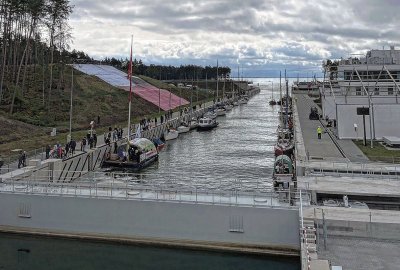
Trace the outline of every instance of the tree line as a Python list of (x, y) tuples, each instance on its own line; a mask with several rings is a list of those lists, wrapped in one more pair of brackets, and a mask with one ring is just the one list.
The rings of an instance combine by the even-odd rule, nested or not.
[[(195, 65), (181, 65), (177, 67), (169, 65), (158, 65), (152, 64), (148, 65), (144, 64), (141, 60), (134, 59), (132, 64), (133, 66), (133, 73), (137, 75), (142, 75), (156, 79), (163, 80), (196, 80), (215, 79), (217, 75), (217, 66), (204, 66), (206, 67)], [(101, 63), (111, 65), (122, 70), (127, 71), (129, 62), (128, 59), (105, 58)], [(231, 68), (224, 66), (219, 66), (218, 69), (218, 76), (221, 77), (230, 76), (231, 72)]]
[[(66, 58), (72, 55), (68, 51), (71, 40), (71, 28), (68, 23), (69, 17), (72, 12), (73, 8), (69, 0), (0, 0), (0, 49), (1, 53), (0, 60), (0, 106), (5, 105), (9, 107), (9, 114), (13, 113), (16, 100), (21, 99), (26, 95), (28, 78), (37, 84), (41, 82), (42, 98), (43, 106), (50, 108), (52, 102), (51, 97), (54, 88), (59, 88), (63, 80), (62, 75), (66, 62)], [(54, 86), (54, 68), (59, 69), (57, 81), (58, 85)]]

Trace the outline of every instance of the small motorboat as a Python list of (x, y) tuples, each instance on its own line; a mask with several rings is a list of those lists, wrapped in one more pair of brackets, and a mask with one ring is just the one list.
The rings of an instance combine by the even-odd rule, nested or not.
[(158, 154), (159, 153), (163, 150), (166, 145), (164, 141), (163, 141), (159, 138), (155, 138), (157, 139), (153, 139), (153, 142), (157, 149)]
[(233, 105), (231, 104), (227, 104), (223, 107), (225, 107), (226, 111), (229, 111), (233, 109)]
[(197, 130), (199, 131), (203, 131), (210, 130), (218, 126), (218, 122), (215, 121), (217, 120), (210, 118), (204, 117), (199, 119)]
[(111, 167), (123, 167), (134, 171), (138, 171), (148, 166), (157, 160), (158, 160), (158, 152), (155, 144), (151, 141), (145, 138), (137, 138), (120, 145), (117, 149), (117, 154), (113, 154), (110, 152), (106, 152), (102, 166)]
[(269, 105), (274, 106), (278, 103), (274, 100), (270, 100), (269, 103)]
[(221, 107), (216, 110), (217, 116), (225, 116), (226, 114), (226, 109), (223, 107)]
[(165, 130), (164, 137), (166, 141), (170, 140), (174, 140), (175, 139), (179, 136), (179, 132), (177, 130), (170, 128), (166, 131)]
[(184, 133), (186, 133), (190, 131), (190, 126), (186, 123), (181, 123), (181, 124), (177, 129), (177, 130), (179, 134)]
[(213, 110), (211, 110), (207, 112), (202, 116), (205, 118), (215, 119), (217, 117), (217, 113)]
[(196, 118), (192, 118), (188, 123), (188, 125), (190, 129), (191, 130), (196, 129), (198, 126), (198, 122)]
[(243, 99), (239, 99), (238, 103), (241, 104), (247, 104), (247, 100)]
[(275, 156), (286, 155), (286, 156), (290, 156), (293, 154), (294, 150), (294, 145), (292, 141), (287, 139), (279, 139), (277, 143), (274, 148)]

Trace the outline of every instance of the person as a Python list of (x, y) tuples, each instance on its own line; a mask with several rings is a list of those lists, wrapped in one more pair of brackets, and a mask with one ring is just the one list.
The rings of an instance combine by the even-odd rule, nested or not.
[(70, 143), (70, 147), (71, 155), (73, 156), (75, 152), (76, 145), (76, 141), (73, 139), (71, 139)]
[(155, 122), (155, 126), (157, 126), (157, 117), (155, 117), (154, 122)]
[(93, 146), (96, 147), (97, 143), (97, 135), (95, 132), (93, 135)]
[(322, 129), (319, 125), (317, 129), (318, 139), (321, 139), (322, 131)]
[(118, 145), (116, 141), (114, 143), (114, 154), (117, 154), (118, 152)]
[(18, 169), (22, 167), (21, 166), (23, 165), (23, 153), (21, 150), (18, 160)]
[(123, 137), (123, 128), (121, 126), (120, 131), (120, 136), (122, 140)]
[(68, 157), (70, 148), (70, 142), (68, 142), (65, 146), (65, 156)]
[(100, 125), (100, 115), (98, 115), (97, 118), (97, 124)]
[(162, 114), (160, 117), (160, 121), (162, 125), (163, 123), (163, 119), (164, 121), (163, 116)]
[(86, 142), (87, 142), (85, 137), (83, 137), (81, 144), (81, 151), (85, 152)]
[(93, 137), (89, 137), (89, 139), (88, 143), (90, 148), (88, 149), (92, 149), (93, 147), (94, 141)]
[(45, 152), (46, 150), (46, 159), (49, 159), (50, 155), (51, 148), (50, 145), (47, 145), (46, 148)]

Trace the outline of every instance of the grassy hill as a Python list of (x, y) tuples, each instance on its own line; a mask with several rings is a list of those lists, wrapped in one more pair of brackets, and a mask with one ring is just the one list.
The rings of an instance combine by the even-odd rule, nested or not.
[[(27, 86), (23, 94), (17, 93), (14, 113), (10, 116), (8, 103), (4, 104), (0, 107), (0, 155), (7, 156), (12, 154), (11, 150), (19, 148), (26, 150), (37, 149), (56, 142), (65, 143), (69, 129), (70, 101), (72, 75), (71, 68), (67, 66), (63, 69), (59, 66), (54, 66), (54, 79), (50, 97), (50, 107), (48, 96), (48, 78), (45, 78), (45, 87), (43, 92), (43, 83), (41, 66), (30, 72), (27, 78)], [(73, 117), (72, 122), (73, 138), (80, 139), (85, 135), (91, 121), (97, 122), (97, 117), (100, 116), (100, 124), (96, 129), (99, 134), (106, 131), (108, 127), (127, 126), (128, 104), (128, 92), (112, 86), (95, 77), (74, 70), (73, 105)], [(143, 79), (154, 86), (168, 90), (188, 100), (193, 99), (193, 104), (200, 103), (214, 98), (213, 90), (206, 91), (202, 88), (199, 91), (179, 88), (148, 77), (139, 76)], [(133, 122), (137, 122), (144, 117), (153, 117), (159, 114), (158, 107), (135, 95), (132, 105)], [(57, 137), (51, 137), (50, 133), (53, 128), (57, 128)], [(208, 87), (213, 88), (212, 84)]]

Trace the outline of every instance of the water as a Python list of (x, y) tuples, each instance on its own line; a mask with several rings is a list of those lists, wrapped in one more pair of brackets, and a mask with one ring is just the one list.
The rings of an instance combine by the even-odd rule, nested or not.
[[(220, 189), (227, 190), (233, 187), (242, 191), (269, 190), (272, 185), (272, 171), (274, 159), (274, 145), (276, 141), (276, 133), (278, 122), (278, 106), (272, 107), (267, 103), (271, 97), (271, 89), (267, 89), (267, 85), (262, 85), (261, 93), (251, 98), (247, 104), (234, 107), (226, 116), (218, 117), (219, 126), (211, 131), (205, 132), (192, 131), (181, 135), (175, 141), (168, 141), (167, 148), (160, 153), (158, 162), (146, 169), (144, 173), (157, 175), (157, 182), (164, 181), (170, 188), (184, 187), (206, 189)], [(148, 175), (141, 183), (152, 180), (152, 176)], [(160, 179), (159, 175), (166, 175), (165, 179)]]
[[(271, 94), (271, 84), (261, 80), (254, 83), (260, 83), (261, 93), (253, 97), (247, 104), (236, 107), (224, 117), (218, 117), (219, 127), (209, 132), (199, 132), (195, 131), (185, 134), (181, 134), (177, 140), (169, 142), (167, 147), (160, 155), (159, 162), (143, 171), (147, 175), (140, 180), (132, 179), (132, 182), (139, 184), (153, 183), (157, 181), (174, 188), (233, 189), (240, 189), (244, 191), (259, 191), (270, 189), (272, 185), (271, 177), (274, 159), (273, 147), (276, 141), (276, 131), (278, 123), (278, 106), (272, 107), (268, 105)], [(58, 239), (50, 239), (0, 234), (0, 269), (162, 269), (208, 269), (285, 270), (300, 269), (299, 259), (245, 256), (234, 254), (148, 247), (86, 242)], [(276, 87), (276, 99), (279, 94)]]
[(108, 269), (119, 270), (134, 269), (147, 270), (164, 269), (183, 270), (192, 269), (223, 270), (228, 269), (259, 270), (300, 270), (299, 259), (281, 259), (264, 257), (244, 256), (233, 254), (227, 254), (215, 252), (194, 251), (174, 249), (119, 245), (100, 243), (94, 243), (71, 240), (39, 238), (0, 234), (0, 269), (23, 269), (60, 270), (83, 269), (87, 270), (96, 269)]

